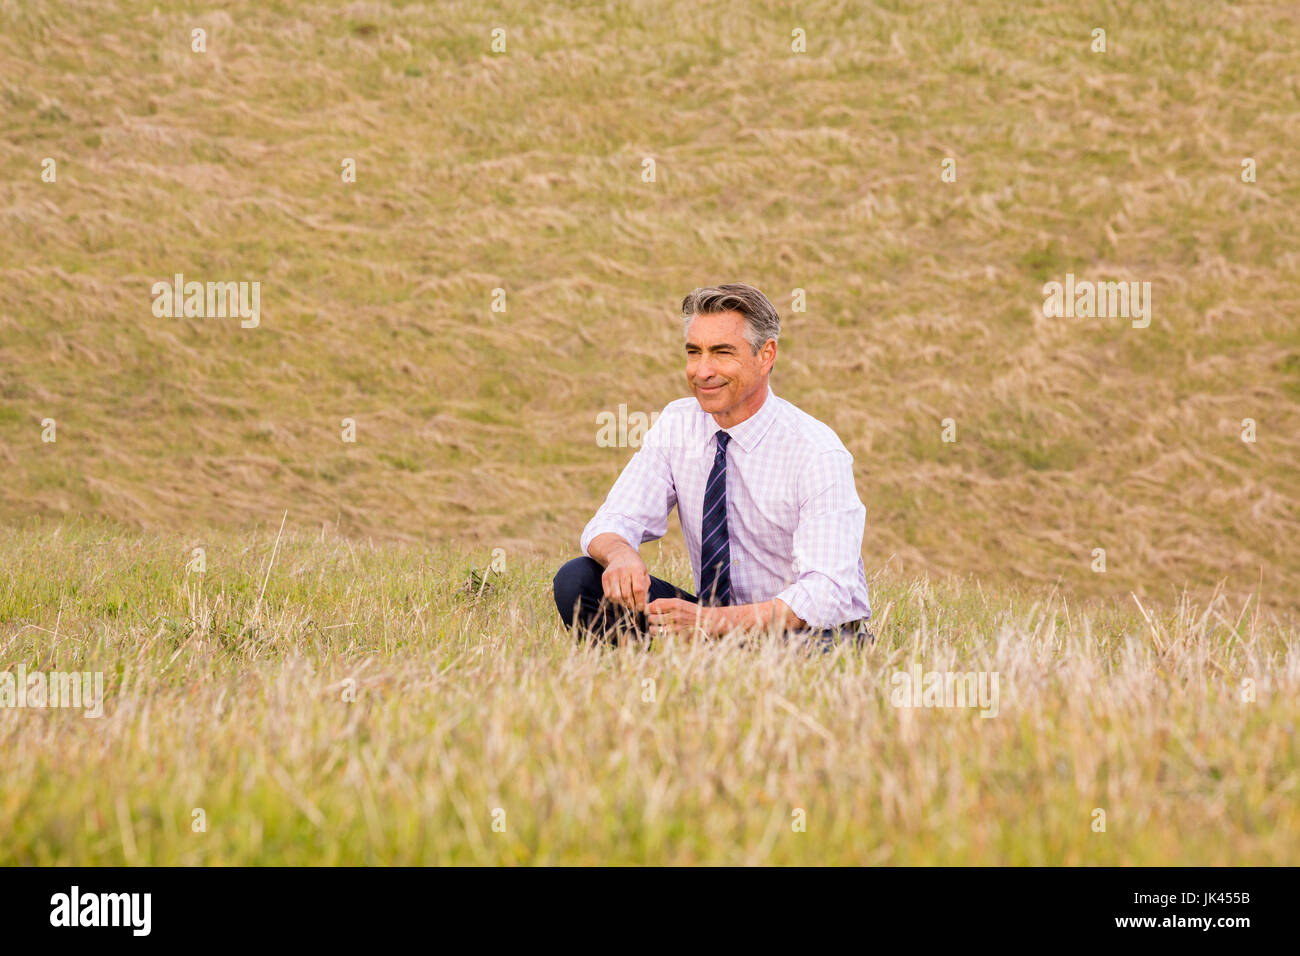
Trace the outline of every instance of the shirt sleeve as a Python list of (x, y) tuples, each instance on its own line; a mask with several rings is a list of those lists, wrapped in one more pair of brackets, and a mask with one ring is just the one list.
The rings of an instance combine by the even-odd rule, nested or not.
[(800, 479), (799, 521), (793, 537), (793, 566), (798, 578), (776, 596), (812, 628), (834, 627), (849, 622), (854, 607), (852, 589), (857, 581), (866, 511), (857, 494), (852, 467), (852, 456), (845, 448), (823, 452), (814, 458)]
[(656, 540), (666, 534), (669, 516), (677, 500), (666, 444), (665, 414), (661, 414), (644, 435), (640, 449), (634, 454), (613, 485), (604, 502), (582, 532), (580, 546), (583, 554), (590, 556), (589, 547), (592, 539), (603, 533), (612, 532), (619, 535), (635, 548), (646, 541)]

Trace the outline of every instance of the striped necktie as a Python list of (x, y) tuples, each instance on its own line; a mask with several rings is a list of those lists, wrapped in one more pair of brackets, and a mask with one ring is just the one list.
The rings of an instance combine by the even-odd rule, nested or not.
[(703, 604), (730, 605), (731, 599), (730, 561), (726, 501), (726, 449), (731, 436), (724, 431), (717, 431), (717, 451), (704, 496), (701, 532), (701, 578), (700, 599)]

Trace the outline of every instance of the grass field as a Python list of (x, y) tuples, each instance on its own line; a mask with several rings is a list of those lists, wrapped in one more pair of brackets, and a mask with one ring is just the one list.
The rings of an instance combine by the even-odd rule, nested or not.
[[(106, 715), (0, 708), (0, 862), (1296, 862), (1300, 580), (1300, 10), (1285, 4), (1207, 2), (534, 4), (235, 2), (192, 11), (149, 0), (0, 1), (0, 668), (104, 671)], [(577, 647), (555, 619), (549, 579), (633, 450), (597, 441), (600, 414), (655, 411), (685, 393), (677, 305), (693, 286), (743, 280), (767, 291), (785, 319), (773, 391), (834, 427), (855, 457), (879, 645), (861, 656), (677, 643), (604, 653)], [(890, 680), (915, 658), (928, 670), (1000, 674), (1000, 713), (893, 707)], [(1066, 277), (1151, 283), (1149, 327), (1118, 317), (1046, 318), (1043, 287)], [(153, 286), (180, 274), (195, 282), (260, 282), (261, 319), (156, 315)], [(689, 585), (676, 522), (651, 565)], [(509, 568), (472, 595), (464, 582), (496, 556)]]
[[(875, 580), (877, 647), (811, 655), (775, 640), (753, 647), (668, 640), (650, 648), (595, 649), (568, 639), (547, 593), (551, 564), (510, 563), (473, 587), (465, 554), (350, 541), (333, 533), (220, 537), (204, 542), (206, 572), (185, 571), (195, 541), (171, 536), (130, 539), (92, 526), (0, 534), (0, 612), (35, 624), (4, 628), (3, 654), (45, 671), (103, 668), (108, 688), (104, 717), (87, 719), (74, 710), (0, 710), (2, 863), (697, 863), (1022, 864), (1289, 863), (1300, 850), (1300, 763), (1296, 731), (1300, 654), (1294, 631), (1226, 598), (1146, 618), (1138, 606), (1084, 606), (1046, 595), (993, 592), (965, 581)], [(998, 672), (997, 714), (982, 718), (975, 709), (894, 707), (894, 675), (917, 660), (924, 669)], [(654, 559), (651, 570), (684, 582), (689, 572), (678, 559)]]

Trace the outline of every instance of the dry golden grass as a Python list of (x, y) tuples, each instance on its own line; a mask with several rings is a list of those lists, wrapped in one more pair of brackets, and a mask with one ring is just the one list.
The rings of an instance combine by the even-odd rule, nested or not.
[[(683, 393), (675, 305), (691, 286), (734, 277), (767, 289), (787, 320), (774, 388), (837, 429), (854, 455), (869, 519), (864, 551), (870, 565), (1060, 584), (1064, 594), (1168, 599), (1184, 584), (1204, 601), (1218, 582), (1251, 591), (1263, 573), (1265, 599), (1296, 606), (1300, 587), (1300, 337), (1296, 324), (1300, 33), (1294, 8), (1251, 4), (981, 4), (678, 6), (638, 3), (541, 13), (529, 6), (238, 4), (196, 15), (151, 3), (7, 4), (0, 47), (0, 517), (96, 513), (140, 528), (274, 523), (287, 506), (298, 518), (413, 543), (443, 537), (537, 554), (575, 537), (631, 450), (597, 447), (595, 415), (623, 404), (650, 412)], [(1041, 284), (1065, 274), (1152, 282), (1155, 315), (1148, 330), (1110, 319), (1043, 319)], [(263, 325), (250, 331), (227, 319), (155, 319), (149, 286), (176, 274), (262, 282)], [(508, 54), (487, 52), (492, 26), (508, 27)], [(208, 53), (190, 53), (191, 27), (209, 30)], [(1108, 53), (1089, 52), (1091, 28), (1108, 28)], [(809, 31), (807, 55), (788, 49), (794, 25)], [(39, 180), (43, 156), (59, 160), (57, 184)], [(357, 419), (358, 444), (340, 442), (342, 418)], [(958, 182), (939, 182), (944, 156), (958, 160)], [(494, 287), (508, 290), (508, 313), (488, 310)], [(358, 182), (341, 183), (341, 158), (358, 160)], [(58, 444), (40, 443), (44, 417), (58, 421)], [(1258, 182), (1240, 182), (1244, 156), (1258, 160)], [(1092, 548), (1107, 549), (1107, 574), (1090, 571)], [(792, 289), (807, 290), (808, 312), (790, 313)], [(657, 160), (657, 182), (641, 182), (642, 157)], [(1239, 440), (1246, 417), (1258, 421), (1258, 443)], [(945, 417), (957, 421), (958, 442), (939, 441)]]

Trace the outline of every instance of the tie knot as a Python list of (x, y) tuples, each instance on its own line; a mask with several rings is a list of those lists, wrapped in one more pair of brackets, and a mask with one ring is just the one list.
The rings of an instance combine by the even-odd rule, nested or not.
[(716, 435), (719, 453), (724, 452), (731, 437), (727, 432), (719, 430)]

